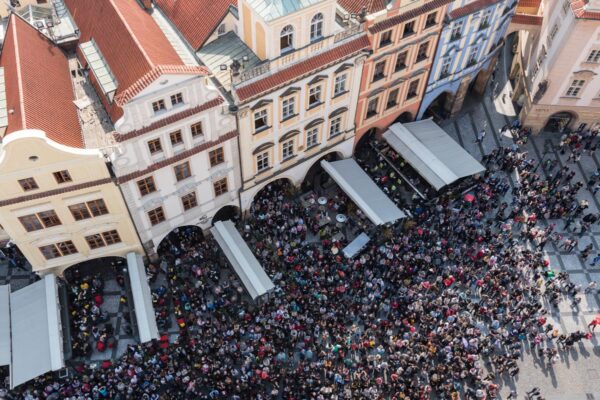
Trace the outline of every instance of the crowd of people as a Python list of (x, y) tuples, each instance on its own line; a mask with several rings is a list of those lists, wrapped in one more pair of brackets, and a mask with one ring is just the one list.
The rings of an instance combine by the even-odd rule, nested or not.
[[(502, 379), (510, 379), (519, 373), (518, 361), (526, 345), (536, 349), (534, 355), (545, 369), (559, 361), (558, 354), (591, 335), (585, 332), (563, 333), (549, 323), (545, 303), (555, 304), (567, 297), (576, 303), (582, 292), (564, 273), (557, 273), (541, 251), (549, 239), (561, 243), (553, 225), (540, 225), (540, 218), (584, 219), (587, 206), (576, 198), (583, 185), (574, 181), (568, 168), (557, 169), (546, 179), (526, 153), (514, 148), (498, 148), (483, 159), (488, 171), (473, 180), (472, 199), (449, 193), (427, 201), (416, 199), (411, 206), (411, 218), (379, 229), (372, 226), (342, 192), (328, 193), (326, 205), (318, 204), (317, 193), (301, 201), (290, 187), (271, 183), (255, 200), (248, 216), (237, 227), (277, 287), (274, 293), (256, 303), (249, 302), (240, 281), (228, 272), (225, 259), (215, 241), (190, 228), (181, 228), (167, 240), (160, 266), (152, 265), (151, 276), (165, 274), (167, 283), (152, 290), (158, 318), (167, 321), (172, 313), (180, 329), (176, 340), (165, 335), (149, 344), (132, 346), (114, 363), (106, 362), (95, 368), (85, 364), (78, 365), (73, 376), (59, 380), (48, 374), (18, 388), (9, 398), (38, 399), (350, 399), (448, 400), (497, 398)], [(369, 230), (372, 242), (354, 259), (345, 259), (340, 250), (357, 232)], [(88, 283), (81, 304), (94, 308), (94, 281)], [(349, 216), (349, 226), (338, 226), (325, 220), (339, 212)], [(506, 175), (516, 169), (520, 180), (512, 188)], [(539, 389), (527, 393), (531, 399), (544, 399)]]

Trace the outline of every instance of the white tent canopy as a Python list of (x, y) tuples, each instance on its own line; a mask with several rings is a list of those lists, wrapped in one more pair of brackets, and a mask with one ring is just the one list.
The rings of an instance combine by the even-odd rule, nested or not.
[(430, 119), (404, 124), (399, 123), (393, 124), (383, 136), (392, 148), (397, 152), (433, 187), (437, 190), (462, 178), (484, 172), (485, 168), (439, 126)]
[(150, 288), (148, 283), (143, 261), (141, 256), (133, 252), (127, 254), (128, 273), (130, 280), (138, 331), (140, 342), (144, 343), (159, 338), (158, 328), (157, 326)]
[(371, 238), (364, 232), (359, 235), (349, 244), (342, 250), (346, 258), (353, 258), (357, 254), (367, 245)]
[(48, 274), (41, 280), (10, 294), (10, 313), (12, 346), (12, 361), (10, 370), (11, 380), (11, 388), (15, 387), (50, 371), (55, 371), (64, 368), (63, 347), (58, 293), (56, 278), (53, 274)]
[(354, 159), (346, 159), (341, 161), (329, 162), (323, 159), (320, 164), (323, 168), (353, 201), (367, 216), (375, 225), (380, 225), (393, 222), (406, 217), (405, 213), (398, 208), (372, 180), (366, 172), (358, 165)]
[(10, 285), (2, 285), (0, 288), (0, 366), (9, 366), (11, 361), (10, 314), (10, 309), (9, 311), (10, 303), (9, 301), (10, 297)]
[(253, 300), (265, 294), (274, 289), (274, 285), (231, 221), (220, 221), (215, 223), (211, 230), (213, 235)]

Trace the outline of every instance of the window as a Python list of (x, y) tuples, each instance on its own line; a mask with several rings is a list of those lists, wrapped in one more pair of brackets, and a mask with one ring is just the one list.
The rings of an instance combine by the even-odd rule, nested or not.
[(385, 76), (385, 71), (386, 61), (381, 61), (375, 65), (372, 82), (375, 82), (384, 78)]
[(490, 19), (492, 12), (492, 10), (487, 9), (489, 10), (484, 11), (480, 24), (478, 29), (481, 30), (485, 29), (490, 26)]
[(182, 93), (177, 93), (175, 94), (170, 96), (171, 105), (174, 106), (178, 105), (183, 103), (183, 98)]
[(347, 91), (346, 90), (346, 84), (347, 76), (346, 74), (343, 74), (336, 76), (334, 86), (334, 96), (337, 96), (342, 94)]
[(223, 148), (218, 148), (209, 152), (209, 156), (210, 166), (213, 167), (220, 164), (224, 162), (224, 153)]
[(406, 68), (406, 63), (408, 51), (405, 51), (398, 54), (396, 60), (395, 68), (395, 72), (397, 72), (402, 70)]
[(254, 113), (254, 128), (256, 132), (261, 131), (268, 128), (267, 110), (261, 110), (259, 111)]
[(116, 244), (121, 242), (121, 238), (116, 230), (113, 230), (105, 232), (96, 234), (85, 237), (90, 249), (94, 249), (111, 245)]
[(226, 33), (226, 26), (225, 24), (221, 24), (218, 28), (218, 32), (217, 32), (219, 36), (220, 36)]
[(563, 0), (562, 8), (563, 14), (566, 14), (568, 9), (569, 9), (570, 5), (570, 0)]
[(428, 14), (426, 18), (425, 28), (428, 28), (434, 25), (436, 25), (437, 21), (437, 13), (435, 12)]
[(548, 41), (548, 47), (550, 47), (559, 29), (558, 24), (555, 23), (553, 26), (548, 38), (547, 43)]
[(337, 116), (331, 120), (330, 131), (330, 137), (332, 137), (336, 136), (342, 132), (342, 128), (341, 126), (342, 122), (342, 118), (341, 116)]
[(21, 223), (26, 231), (29, 232), (40, 230), (45, 228), (44, 227), (36, 214), (31, 214), (33, 215), (29, 215), (23, 216), (18, 218)]
[(405, 37), (409, 36), (415, 33), (414, 26), (415, 26), (415, 22), (413, 21), (409, 21), (411, 22), (407, 22), (404, 26), (403, 35), (403, 37)]
[(163, 99), (162, 99), (152, 103), (152, 107), (154, 112), (157, 113), (166, 109), (165, 103)]
[(172, 145), (174, 146), (179, 144), (183, 144), (183, 141), (181, 129), (177, 131), (171, 132), (169, 136), (170, 136), (170, 140)]
[(371, 99), (368, 103), (366, 117), (367, 119), (377, 115), (378, 111), (377, 112), (379, 99), (377, 98), (373, 98), (375, 99)]
[(412, 81), (409, 86), (406, 99), (408, 100), (409, 99), (416, 97), (418, 94), (419, 79), (414, 81)]
[(191, 174), (190, 165), (188, 161), (183, 163), (175, 166), (174, 169), (177, 182), (188, 178), (192, 175)]
[(151, 154), (155, 154), (161, 152), (162, 152), (162, 147), (161, 142), (159, 138), (158, 138), (156, 139), (155, 139), (148, 141), (148, 147)]
[(448, 57), (443, 59), (440, 74), (440, 78), (438, 79), (442, 79), (450, 75), (450, 68), (452, 63), (452, 59)]
[(19, 180), (18, 181), (24, 191), (34, 190), (39, 188), (34, 178), (27, 178)]
[(156, 191), (156, 187), (152, 176), (145, 178), (138, 181), (137, 182), (138, 188), (142, 197)]
[(419, 62), (424, 60), (427, 59), (428, 56), (429, 42), (427, 42), (421, 44), (418, 49), (417, 57), (416, 61)]
[(162, 206), (149, 211), (147, 212), (150, 222), (153, 226), (165, 221), (165, 217), (164, 212)]
[(39, 248), (43, 256), (48, 260), (69, 255), (71, 254), (75, 254), (78, 252), (73, 242), (69, 240), (70, 241), (61, 242), (51, 245), (43, 246)]
[(398, 103), (397, 98), (398, 100), (399, 90), (398, 88), (391, 90), (388, 95), (388, 100), (386, 105), (386, 109), (389, 109), (395, 107)]
[(598, 63), (600, 60), (600, 50), (592, 50), (589, 55), (587, 59), (587, 63), (588, 62)]
[(223, 178), (213, 183), (214, 190), (215, 194), (215, 197), (218, 197), (228, 192), (227, 178)]
[(70, 175), (70, 173), (66, 170), (61, 170), (63, 171), (54, 172), (53, 175), (56, 181), (60, 184), (73, 181)]
[(464, 22), (463, 21), (459, 21), (454, 24), (452, 28), (450, 41), (452, 41), (460, 39), (462, 35), (462, 31)]
[(41, 212), (37, 214), (40, 219), (41, 220), (43, 225), (47, 228), (54, 226), (62, 225), (61, 224), (61, 222), (54, 210), (49, 210), (51, 211), (47, 211)]
[(310, 32), (310, 40), (313, 41), (319, 40), (323, 35), (323, 15), (322, 13), (318, 13), (313, 17), (311, 21)]
[(197, 201), (196, 192), (192, 192), (190, 193), (185, 195), (181, 197), (181, 199), (184, 211), (190, 210), (198, 205)]
[(282, 148), (282, 157), (284, 160), (289, 158), (293, 156), (294, 154), (294, 140), (290, 140), (288, 141), (283, 143)]
[(269, 152), (265, 152), (260, 154), (256, 156), (257, 167), (257, 171), (260, 172), (269, 168)]
[(293, 50), (293, 42), (294, 28), (290, 25), (286, 25), (282, 30), (280, 34), (280, 49), (281, 53), (284, 53)]
[(386, 31), (381, 34), (380, 40), (379, 47), (384, 47), (390, 45), (392, 42), (392, 30), (390, 29), (391, 30)]
[(319, 129), (318, 127), (316, 128), (312, 128), (307, 131), (307, 149), (317, 145), (318, 143)]
[(194, 123), (196, 124), (191, 125), (191, 134), (193, 138), (195, 138), (203, 135), (203, 131), (202, 124), (201, 122)]
[(309, 108), (317, 105), (321, 103), (321, 86), (319, 85), (320, 86), (315, 86), (310, 88), (309, 93)]
[(97, 199), (85, 203), (81, 203), (69, 206), (69, 209), (75, 220), (78, 221), (90, 218), (93, 216), (96, 217), (103, 215), (108, 214), (108, 210), (105, 203), (103, 199)]
[(295, 97), (291, 97), (284, 100), (283, 99), (282, 106), (282, 119), (285, 120), (290, 118), (294, 116), (295, 114)]
[(573, 80), (571, 84), (571, 85), (567, 91), (566, 96), (574, 97), (578, 96), (585, 82), (584, 80)]
[(479, 46), (474, 46), (476, 47), (473, 47), (470, 53), (469, 58), (467, 65), (473, 65), (477, 63), (477, 59), (479, 50)]

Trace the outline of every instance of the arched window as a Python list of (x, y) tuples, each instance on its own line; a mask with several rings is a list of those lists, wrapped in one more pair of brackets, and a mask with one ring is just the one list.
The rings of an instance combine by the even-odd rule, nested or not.
[(281, 53), (283, 53), (289, 51), (293, 49), (293, 44), (294, 28), (290, 25), (286, 25), (282, 30), (280, 36), (280, 47)]
[(311, 41), (315, 41), (323, 37), (323, 15), (322, 13), (318, 13), (313, 17), (311, 21), (310, 34), (310, 39)]

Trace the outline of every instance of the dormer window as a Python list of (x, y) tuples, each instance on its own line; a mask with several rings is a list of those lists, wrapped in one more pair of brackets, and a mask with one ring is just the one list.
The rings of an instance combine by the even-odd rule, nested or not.
[(221, 24), (218, 28), (218, 36), (224, 35), (226, 32), (226, 26), (225, 24)]
[(164, 100), (161, 99), (152, 103), (152, 106), (154, 113), (157, 113), (166, 109), (166, 106)]
[(282, 54), (287, 52), (293, 50), (293, 44), (294, 28), (290, 25), (286, 25), (282, 30), (280, 36), (280, 50)]
[(323, 36), (323, 15), (322, 13), (318, 13), (312, 18), (311, 22), (310, 35), (310, 39), (311, 41), (315, 41), (321, 39)]

